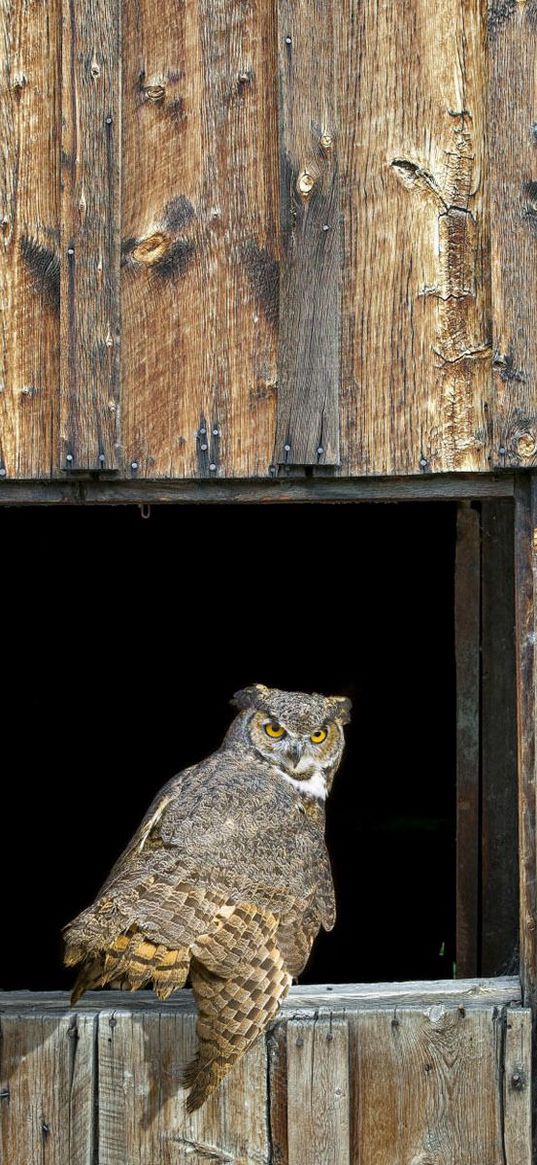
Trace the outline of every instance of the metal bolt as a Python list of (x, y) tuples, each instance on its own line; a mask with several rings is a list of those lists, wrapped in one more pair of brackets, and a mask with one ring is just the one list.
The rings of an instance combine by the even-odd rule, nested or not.
[(290, 452), (291, 448), (290, 444), (285, 444), (284, 447), (284, 451), (286, 452)]
[(291, 44), (292, 42), (292, 38), (289, 36), (288, 36), (285, 38), (286, 44)]
[(329, 229), (329, 224), (323, 224), (323, 232), (327, 232)]
[(213, 428), (212, 432), (213, 434), (213, 436), (219, 436), (220, 434), (220, 432), (218, 428)]
[(5, 477), (7, 473), (6, 469), (3, 467), (1, 467), (0, 470), (0, 477)]
[(105, 456), (102, 452), (100, 455), (99, 453), (99, 461), (101, 464), (105, 462)]
[(321, 456), (324, 452), (324, 448), (321, 446), (319, 446), (316, 451), (317, 455)]
[(199, 431), (199, 435), (201, 436), (205, 435), (207, 431), (206, 428), (200, 428)]
[(67, 454), (66, 456), (66, 460), (68, 463), (72, 463), (73, 459), (73, 455), (71, 454)]
[(419, 462), (420, 466), (423, 468), (427, 467), (428, 463), (426, 458), (421, 458)]
[(201, 451), (207, 451), (208, 447), (209, 446), (205, 443), (202, 443), (200, 446)]
[(506, 449), (504, 446), (500, 446), (499, 448), (499, 452), (500, 456), (504, 456), (506, 453)]
[(67, 253), (69, 256), (73, 256), (74, 252), (74, 248), (70, 247), (67, 249)]
[(136, 470), (137, 470), (139, 466), (137, 461), (132, 461), (131, 464), (131, 470), (135, 471)]
[(111, 116), (107, 116), (106, 119), (106, 124), (108, 125), (112, 124), (112, 118)]
[(216, 471), (217, 465), (213, 462), (212, 461), (209, 465), (209, 470), (212, 471)]

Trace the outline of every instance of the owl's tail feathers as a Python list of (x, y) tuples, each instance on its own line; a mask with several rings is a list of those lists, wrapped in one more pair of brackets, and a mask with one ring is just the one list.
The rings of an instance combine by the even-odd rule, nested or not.
[(199, 1052), (184, 1071), (182, 1085), (190, 1090), (187, 1100), (187, 1111), (192, 1112), (202, 1105), (237, 1061), (267, 1027), (277, 1010), (291, 983), (291, 977), (283, 965), (283, 959), (276, 943), (277, 921), (274, 915), (249, 903), (241, 903), (236, 906), (224, 908), (217, 917), (215, 929), (211, 933), (201, 936), (192, 946), (191, 980), (198, 1007), (197, 1029), (199, 1040)]
[[(85, 962), (80, 971), (71, 998), (71, 1005), (75, 1004), (86, 990), (118, 984), (134, 991), (151, 982), (158, 996), (164, 1000), (185, 983), (189, 970), (190, 956), (187, 948), (174, 950), (147, 940), (140, 931), (132, 930), (124, 934), (118, 935), (105, 951)], [(67, 948), (65, 959), (66, 965), (72, 965), (80, 961), (85, 955), (79, 949)]]

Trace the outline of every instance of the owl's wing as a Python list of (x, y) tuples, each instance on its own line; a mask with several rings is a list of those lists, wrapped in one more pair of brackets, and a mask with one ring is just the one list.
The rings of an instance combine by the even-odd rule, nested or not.
[(186, 1108), (191, 1112), (200, 1107), (235, 1063), (266, 1028), (290, 986), (291, 976), (284, 966), (283, 958), (277, 943), (278, 924), (274, 915), (247, 901), (220, 911), (210, 932), (202, 936), (192, 945), (191, 981), (198, 1008), (197, 1030), (199, 1041), (199, 1052), (184, 1073), (183, 1084), (190, 1089)]

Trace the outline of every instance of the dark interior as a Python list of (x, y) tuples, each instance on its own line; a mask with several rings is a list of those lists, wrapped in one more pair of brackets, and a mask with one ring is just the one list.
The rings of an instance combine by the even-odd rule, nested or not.
[(61, 968), (61, 927), (91, 900), (158, 789), (171, 775), (217, 748), (231, 716), (228, 701), (235, 690), (255, 681), (284, 688), (350, 695), (355, 706), (346, 755), (328, 806), (327, 832), (339, 902), (336, 930), (319, 938), (302, 982), (450, 978), (455, 970), (455, 697), (453, 597), (456, 509), (451, 503), (344, 506), (154, 506), (149, 520), (141, 520), (139, 507), (0, 510), (3, 570), (2, 689), (3, 826), (2, 865), (3, 956), (1, 988), (57, 989), (70, 987), (74, 974)]

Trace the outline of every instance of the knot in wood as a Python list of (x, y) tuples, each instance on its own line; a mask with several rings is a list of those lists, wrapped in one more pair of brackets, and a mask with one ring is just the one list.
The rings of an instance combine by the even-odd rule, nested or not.
[(332, 146), (333, 142), (332, 136), (327, 132), (323, 132), (320, 138), (320, 144), (323, 150), (330, 150)]
[(526, 460), (530, 459), (535, 454), (537, 447), (537, 443), (535, 437), (532, 433), (527, 432), (522, 434), (517, 441), (517, 452), (521, 459)]
[(138, 241), (132, 252), (132, 257), (135, 262), (149, 266), (154, 264), (160, 261), (169, 249), (170, 243), (169, 237), (162, 232), (155, 232), (154, 234)]
[(155, 103), (162, 101), (165, 95), (165, 87), (161, 84), (151, 84), (143, 86), (143, 90), (146, 100)]
[(302, 196), (307, 197), (310, 193), (315, 183), (315, 178), (308, 171), (304, 170), (298, 175), (297, 185), (297, 189)]

